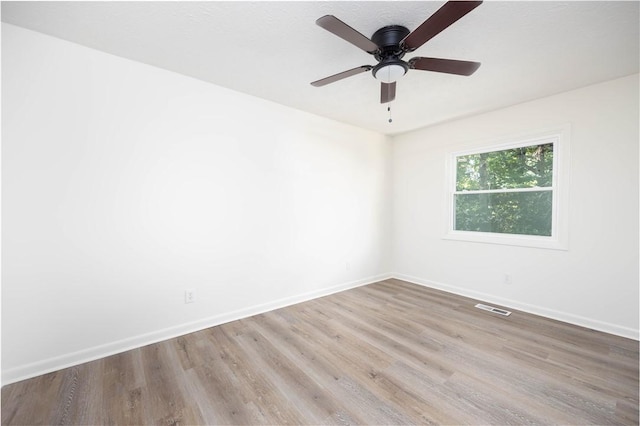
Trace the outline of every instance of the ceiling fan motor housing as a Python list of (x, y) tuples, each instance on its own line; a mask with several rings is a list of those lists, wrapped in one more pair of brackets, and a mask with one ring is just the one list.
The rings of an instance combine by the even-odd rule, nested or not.
[(378, 29), (370, 39), (380, 48), (374, 55), (377, 60), (381, 60), (390, 55), (394, 55), (400, 58), (405, 54), (399, 43), (411, 32), (407, 28), (399, 25), (391, 25)]
[(373, 55), (379, 62), (372, 70), (374, 77), (379, 70), (390, 65), (398, 65), (405, 69), (405, 73), (409, 69), (409, 65), (404, 61), (401, 60), (405, 53), (399, 43), (411, 32), (407, 28), (399, 25), (391, 25), (378, 29), (370, 39), (380, 48)]

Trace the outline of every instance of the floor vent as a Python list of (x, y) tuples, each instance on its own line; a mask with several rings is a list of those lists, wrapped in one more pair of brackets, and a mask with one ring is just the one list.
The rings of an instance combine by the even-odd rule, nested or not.
[(496, 313), (505, 316), (509, 316), (512, 312), (500, 309), (490, 306), (482, 304), (476, 304), (475, 307), (484, 310)]

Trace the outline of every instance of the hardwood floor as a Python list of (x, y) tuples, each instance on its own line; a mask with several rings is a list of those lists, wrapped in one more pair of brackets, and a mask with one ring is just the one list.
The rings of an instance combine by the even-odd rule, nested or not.
[(2, 388), (2, 424), (375, 424), (638, 424), (638, 342), (515, 311), (508, 318), (473, 308), (476, 301), (396, 280), (388, 280), (205, 330), (10, 385)]

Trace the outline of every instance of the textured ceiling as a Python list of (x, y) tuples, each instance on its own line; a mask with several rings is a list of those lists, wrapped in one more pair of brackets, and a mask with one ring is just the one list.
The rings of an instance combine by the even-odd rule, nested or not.
[(371, 56), (315, 25), (315, 19), (331, 13), (368, 37), (384, 25), (399, 24), (413, 30), (445, 2), (358, 1), (254, 2), (75, 2), (2, 2), (3, 21), (127, 58), (173, 71), (302, 110), (387, 134), (394, 134), (452, 119), (498, 108), (639, 72), (639, 3), (635, 1), (621, 2), (519, 2), (487, 1), (407, 57), (420, 56), (441, 57), (482, 62), (480, 69), (472, 76), (466, 77), (413, 70), (398, 81), (396, 100), (391, 103), (393, 123), (388, 123), (387, 105), (379, 104), (379, 83), (367, 72), (321, 88), (311, 87), (310, 82), (357, 66), (376, 63)]

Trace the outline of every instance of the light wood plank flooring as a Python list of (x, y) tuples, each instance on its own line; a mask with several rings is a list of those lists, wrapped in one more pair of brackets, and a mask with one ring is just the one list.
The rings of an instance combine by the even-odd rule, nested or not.
[(638, 342), (520, 312), (504, 317), (473, 308), (476, 301), (396, 280), (388, 280), (205, 330), (10, 385), (2, 388), (2, 424), (145, 424), (164, 425), (189, 424), (638, 424)]

